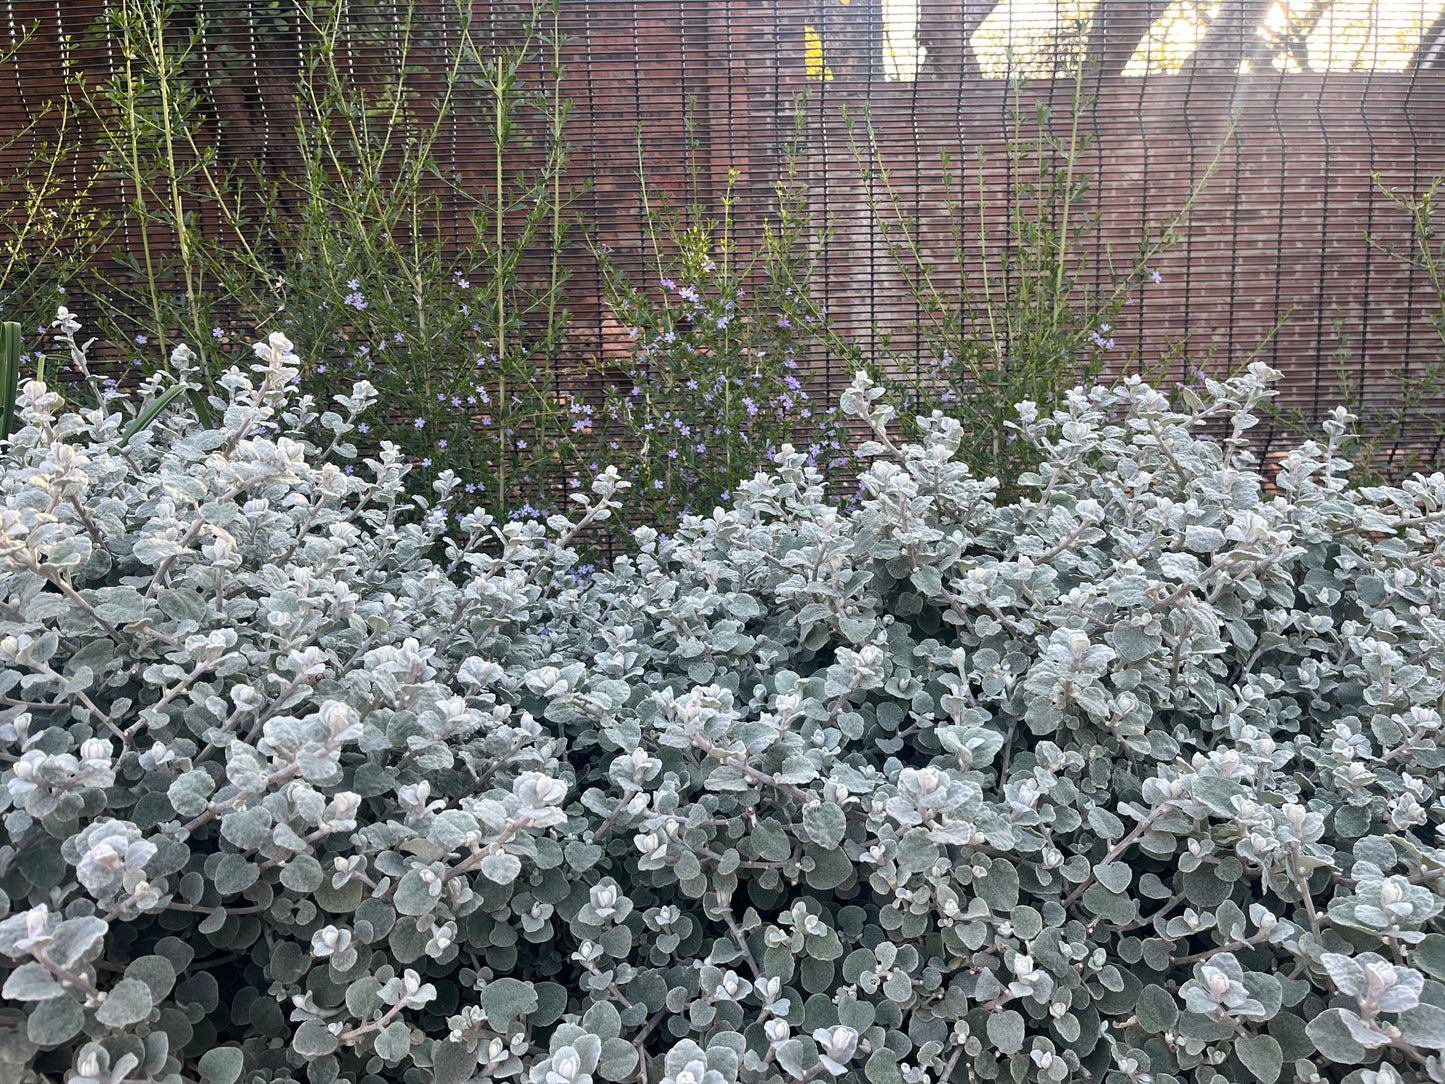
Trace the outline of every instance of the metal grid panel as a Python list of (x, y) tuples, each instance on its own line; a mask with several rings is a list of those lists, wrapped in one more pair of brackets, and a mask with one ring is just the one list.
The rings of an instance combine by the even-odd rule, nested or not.
[[(1130, 75), (1150, 26), (1178, 7), (1159, 0), (1098, 5), (1087, 37), (1068, 38), (1062, 3), (1053, 37), (1030, 53), (1034, 76), (1017, 87), (988, 67), (983, 32), (1025, 35), (1025, 1), (923, 0), (902, 37), (896, 0), (563, 0), (565, 93), (571, 100), (572, 179), (592, 184), (575, 206), (588, 227), (647, 283), (637, 144), (651, 182), (681, 190), (689, 154), (715, 199), (730, 167), (738, 170), (738, 235), (744, 246), (756, 240), (769, 213), (798, 94), (806, 93), (802, 165), (816, 219), (833, 231), (819, 252), (819, 295), (840, 327), (875, 352), (874, 328), (892, 330), (894, 349), (917, 344), (914, 310), (870, 212), (839, 109), (871, 110), (882, 156), (927, 247), (940, 250), (947, 198), (974, 199), (982, 182), (1006, 204), (1012, 181), (1001, 162), (1012, 111), (1042, 102), (1066, 118), (1073, 84), (1060, 76), (1082, 48), (1092, 56), (1083, 124), (1095, 142), (1081, 166), (1093, 175), (1092, 275), (1101, 284), (1107, 253), (1128, 251), (1144, 226), (1177, 208), (1225, 139), (1232, 113), (1238, 124), (1179, 244), (1157, 262), (1162, 282), (1141, 292), (1113, 333), (1120, 369), (1146, 362), (1187, 338), (1191, 363), (1213, 355), (1216, 366), (1252, 351), (1287, 309), (1292, 316), (1259, 355), (1287, 373), (1286, 402), (1315, 415), (1333, 403), (1337, 320), (1348, 336), (1343, 356), (1369, 396), (1391, 395), (1391, 369), (1416, 370), (1439, 357), (1441, 340), (1429, 323), (1437, 302), (1424, 276), (1366, 244), (1364, 234), (1408, 248), (1408, 222), (1373, 183), (1417, 192), (1445, 168), (1445, 86), (1438, 5), (1419, 2), (1419, 44), (1403, 70), (1379, 70), (1381, 41), (1372, 38), (1345, 58), (1307, 50), (1338, 5), (1318, 5), (1313, 34), (1258, 33), (1276, 5), (1227, 0), (1175, 74)], [(223, 124), (215, 130), (221, 155), (262, 161), (275, 177), (294, 169), (288, 89), (305, 44), (304, 24), (290, 2), (197, 0), (178, 6), (178, 18), (205, 17), (204, 47), (194, 60), (196, 83)], [(93, 31), (113, 0), (6, 0), (7, 32), (13, 40), (32, 21), (39, 29), (0, 90), (0, 123), (17, 128), (63, 91), (63, 66), (103, 75), (121, 61), (117, 43)], [(572, 248), (569, 302), (578, 326), (569, 341), (578, 356), (612, 350), (599, 278), (582, 248)], [(438, 147), (442, 172), (485, 184), (488, 147), (475, 116), (453, 115)], [(444, 0), (423, 0), (437, 63), (456, 39), (456, 8)], [(381, 33), (348, 54), (357, 78), (396, 70)], [(399, 16), (404, 0), (370, 0), (348, 6), (348, 18), (375, 28)], [(474, 0), (473, 18), (513, 27), (519, 4)], [(927, 51), (913, 78), (900, 80), (894, 50), (906, 38)], [(816, 377), (833, 390), (847, 377), (821, 347), (813, 360)], [(937, 163), (940, 150), (949, 151), (962, 174), (953, 193), (942, 191)], [(122, 181), (110, 180), (98, 192), (119, 208), (129, 196)], [(8, 174), (33, 148), (22, 142), (0, 164)], [(992, 210), (970, 222), (974, 232), (1000, 223)], [(86, 147), (71, 166), (80, 172), (94, 149)]]

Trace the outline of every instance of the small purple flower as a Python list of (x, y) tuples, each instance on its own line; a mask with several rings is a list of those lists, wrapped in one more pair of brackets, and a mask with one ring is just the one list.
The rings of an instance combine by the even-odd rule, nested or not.
[(369, 424), (364, 422), (358, 423), (357, 428), (358, 432), (364, 435), (370, 432)]
[(442, 450), (446, 449), (448, 445), (448, 441), (445, 439), (439, 439), (437, 442), (437, 447)]
[(224, 334), (223, 330), (219, 327), (214, 327), (211, 332), (213, 338), (219, 341), (223, 338)]
[(148, 342), (147, 336), (143, 334), (138, 334), (134, 336), (136, 344), (143, 345)]
[(424, 418), (420, 417), (416, 417), (413, 424), (416, 429), (420, 429), (424, 428), (426, 423)]

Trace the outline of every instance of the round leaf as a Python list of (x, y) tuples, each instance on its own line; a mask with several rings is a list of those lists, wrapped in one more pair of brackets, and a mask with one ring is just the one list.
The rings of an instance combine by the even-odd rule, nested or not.
[(1136, 1012), (1139, 1025), (1147, 1032), (1154, 1034), (1161, 1034), (1173, 1028), (1178, 1019), (1179, 1013), (1178, 1006), (1173, 995), (1159, 985), (1151, 984), (1144, 987), (1139, 996)]
[(803, 827), (814, 843), (827, 848), (837, 848), (842, 841), (846, 830), (846, 818), (841, 807), (829, 802), (823, 802), (812, 808), (805, 808), (803, 815)]
[(314, 1058), (326, 1056), (334, 1051), (337, 1046), (336, 1039), (320, 1020), (306, 1020), (297, 1030), (292, 1040), (292, 1048), (304, 1058)]
[(198, 1066), (203, 1084), (233, 1084), (240, 1076), (244, 1063), (243, 1052), (237, 1047), (218, 1047), (209, 1050), (200, 1057)]
[(139, 978), (124, 978), (107, 993), (105, 1000), (96, 1013), (97, 1020), (109, 1028), (122, 1028), (144, 1021), (154, 1007), (151, 988)]
[(479, 866), (483, 876), (500, 885), (512, 884), (521, 872), (521, 861), (515, 856), (505, 852), (485, 856)]
[(1281, 1072), (1283, 1061), (1281, 1048), (1277, 1040), (1267, 1035), (1256, 1035), (1239, 1038), (1233, 1047), (1240, 1060), (1261, 1084), (1275, 1084)]
[(80, 1032), (85, 1022), (84, 1013), (79, 1003), (72, 997), (48, 999), (34, 1004), (27, 1021), (27, 1036), (31, 1042), (43, 1047), (55, 1046), (67, 1041)]
[(1332, 1061), (1341, 1064), (1356, 1064), (1364, 1060), (1367, 1053), (1366, 1048), (1354, 1039), (1338, 1008), (1327, 1010), (1306, 1024), (1306, 1033), (1321, 1054)]
[(537, 1008), (538, 1004), (537, 996), (532, 984), (508, 977), (492, 980), (483, 988), (480, 998), (482, 1008), (491, 1024), (499, 1029), (512, 1020)]
[(988, 1038), (995, 1048), (1002, 1054), (1016, 1054), (1022, 1049), (1025, 1036), (1024, 1021), (1022, 1016), (1014, 1010), (1004, 1010), (990, 1015), (986, 1027)]

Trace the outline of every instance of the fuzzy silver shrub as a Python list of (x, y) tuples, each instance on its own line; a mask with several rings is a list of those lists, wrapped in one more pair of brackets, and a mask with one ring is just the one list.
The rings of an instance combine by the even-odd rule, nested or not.
[(1441, 704), (1445, 689), (1445, 476), (1417, 477), (1398, 488), (1352, 489), (1338, 452), (1347, 416), (1261, 474), (1245, 437), (1275, 375), (1260, 365), (1177, 408), (1142, 382), (1072, 394), (1053, 418), (1021, 403), (1017, 433), (1042, 451), (1034, 498), (1004, 505), (953, 456), (962, 434), (949, 418), (924, 419), (922, 444), (895, 445), (878, 390), (860, 375), (842, 404), (873, 429), (857, 510), (841, 513), (802, 456), (788, 451), (721, 508), (666, 537), (645, 526), (612, 570), (582, 577), (571, 539), (618, 508), (625, 482), (606, 471), (570, 518), (504, 526), (456, 508), (452, 478), (410, 496), (395, 448), (359, 465), (346, 439), (374, 396), (366, 384), (324, 409), (295, 392), (292, 345), (273, 337), (250, 372), (225, 375), (212, 431), (175, 408), (142, 425), (101, 385), (91, 407), (30, 382), (0, 485), (0, 728), (5, 840), (0, 852), (0, 1077), (3, 1081), (618, 1084), (924, 1084), (985, 1080), (1139, 1084), (1445, 1080)]

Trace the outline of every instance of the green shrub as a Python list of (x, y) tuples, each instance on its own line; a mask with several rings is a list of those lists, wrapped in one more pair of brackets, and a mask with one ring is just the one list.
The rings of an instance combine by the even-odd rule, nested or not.
[[(99, 387), (100, 405), (69, 412), (44, 384), (26, 383), (0, 489), (0, 694), (6, 843), (0, 853), (0, 1062), (4, 1081), (296, 1081), (754, 1084), (825, 1079), (874, 1084), (993, 1080), (1136, 1082), (1440, 1079), (1445, 1036), (1445, 936), (1440, 932), (1442, 605), (1445, 475), (1355, 490), (1338, 455), (1345, 415), (1262, 479), (1243, 439), (1275, 373), (1259, 365), (1178, 412), (1144, 383), (1070, 393), (1051, 419), (1022, 403), (1017, 431), (1039, 449), (1038, 499), (997, 505), (996, 486), (953, 461), (958, 423), (925, 418), (921, 445), (895, 446), (878, 390), (860, 375), (842, 405), (875, 425), (858, 509), (840, 515), (799, 451), (739, 486), (732, 508), (687, 520), (672, 538), (639, 528), (636, 556), (580, 578), (569, 538), (618, 507), (622, 481), (604, 472), (574, 518), (500, 525), (472, 512), (450, 538), (454, 480), (410, 498), (394, 447), (349, 474), (347, 437), (373, 393), (364, 383), (324, 414), (292, 387), (297, 360), (280, 336), (258, 346), (255, 374), (225, 373), (211, 402), (220, 428), (199, 428), (183, 395), (123, 441), (136, 409)], [(1233, 421), (1225, 441), (1196, 439), (1205, 419)], [(335, 440), (321, 451), (296, 438), (319, 423)]]
[[(656, 290), (646, 290), (604, 246), (595, 247), (607, 303), (633, 344), (600, 363), (601, 403), (570, 403), (577, 429), (593, 433), (593, 453), (616, 466), (634, 485), (631, 520), (663, 525), (727, 501), (734, 486), (772, 458), (785, 440), (806, 448), (809, 463), (828, 471), (850, 466), (845, 425), (834, 404), (815, 402), (816, 379), (805, 362), (810, 346), (841, 343), (810, 291), (815, 254), (807, 242), (813, 227), (807, 211), (807, 190), (797, 177), (797, 143), (784, 148), (784, 177), (775, 187), (777, 210), (757, 243), (739, 245), (733, 213), (739, 172), (730, 169), (718, 219), (699, 201), (695, 143), (687, 143), (689, 203), (682, 207), (647, 182), (639, 135), (639, 167), (646, 217), (646, 252), (655, 272)], [(801, 140), (803, 114), (799, 98), (795, 136)]]
[[(870, 111), (864, 110), (862, 127), (844, 110), (849, 145), (864, 184), (866, 202), (891, 262), (917, 310), (915, 353), (892, 348), (891, 335), (880, 336), (884, 358), (878, 367), (907, 424), (940, 408), (963, 424), (959, 457), (980, 474), (996, 474), (1006, 482), (1035, 465), (1037, 450), (1010, 431), (1015, 404), (1026, 399), (1051, 412), (1075, 383), (1090, 385), (1111, 374), (1133, 371), (1147, 377), (1180, 369), (1185, 343), (1171, 344), (1164, 357), (1142, 358), (1116, 348), (1113, 332), (1138, 294), (1162, 279), (1154, 265), (1179, 239), (1196, 203), (1217, 170), (1233, 127), (1176, 209), (1142, 228), (1132, 252), (1110, 253), (1101, 263), (1089, 245), (1100, 225), (1100, 210), (1087, 164), (1095, 137), (1089, 117), (1093, 104), (1085, 91), (1086, 65), (1074, 64), (1066, 109), (1055, 116), (1051, 101), (1024, 108), (1021, 82), (1010, 83), (1012, 100), (1002, 157), (991, 160), (980, 145), (972, 176), (941, 151), (939, 185), (944, 193), (948, 243), (906, 209), (905, 192), (886, 165)], [(976, 195), (963, 198), (969, 184)]]

